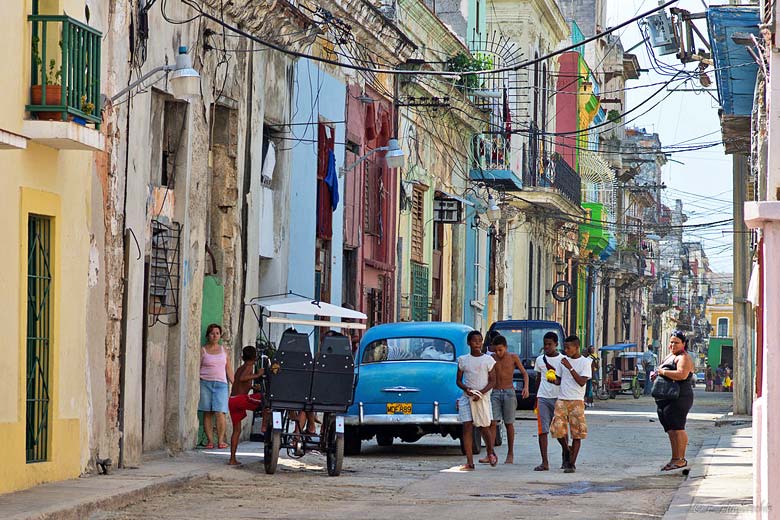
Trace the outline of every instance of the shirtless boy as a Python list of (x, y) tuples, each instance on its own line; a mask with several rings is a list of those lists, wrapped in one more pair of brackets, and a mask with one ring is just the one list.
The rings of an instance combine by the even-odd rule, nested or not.
[(231, 449), (229, 465), (240, 465), (235, 456), (241, 431), (241, 422), (246, 416), (248, 411), (255, 411), (262, 405), (262, 396), (258, 394), (248, 395), (253, 386), (252, 381), (259, 378), (263, 375), (263, 368), (255, 373), (254, 368), (257, 357), (256, 349), (252, 346), (245, 346), (242, 353), (243, 364), (237, 368), (228, 405), (233, 427), (233, 432), (231, 438)]
[[(528, 375), (520, 360), (519, 355), (507, 352), (507, 344), (505, 336), (497, 335), (492, 340), (495, 363), (496, 384), (491, 394), (491, 399), (494, 421), (503, 420), (506, 427), (508, 449), (505, 464), (513, 464), (513, 450), (515, 434), (514, 425), (517, 399), (513, 383), (514, 370), (518, 369), (522, 374), (524, 383), (521, 397), (525, 399), (529, 397), (528, 380)], [(495, 422), (493, 428), (497, 428), (497, 423)], [(495, 438), (495, 429), (492, 436)]]

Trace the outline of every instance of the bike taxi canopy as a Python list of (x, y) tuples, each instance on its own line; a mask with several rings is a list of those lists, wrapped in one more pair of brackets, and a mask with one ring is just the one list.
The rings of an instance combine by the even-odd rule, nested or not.
[[(291, 294), (254, 298), (249, 301), (250, 306), (261, 308), (263, 313), (268, 313), (266, 321), (268, 323), (308, 325), (318, 327), (337, 327), (345, 329), (366, 329), (366, 324), (340, 321), (324, 321), (312, 319), (302, 319), (294, 316), (308, 316), (357, 320), (366, 320), (367, 316), (364, 313), (291, 293)], [(293, 315), (288, 317), (270, 316), (270, 313)]]
[(603, 351), (622, 351), (629, 348), (634, 348), (637, 346), (636, 343), (622, 343), (618, 344), (615, 344), (601, 347), (600, 350)]

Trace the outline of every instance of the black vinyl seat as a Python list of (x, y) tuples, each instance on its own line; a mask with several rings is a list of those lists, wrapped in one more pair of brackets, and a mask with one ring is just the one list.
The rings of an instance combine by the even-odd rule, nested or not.
[(267, 397), (270, 406), (274, 408), (296, 409), (303, 410), (311, 401), (310, 394), (312, 382), (314, 364), (312, 355), (310, 350), (308, 334), (288, 330), (283, 333), (277, 350), (272, 360), (268, 371), (269, 389)]
[(319, 411), (327, 411), (344, 412), (352, 404), (353, 396), (355, 363), (352, 354), (350, 338), (340, 334), (334, 334), (325, 337), (315, 358), (311, 397), (313, 408)]

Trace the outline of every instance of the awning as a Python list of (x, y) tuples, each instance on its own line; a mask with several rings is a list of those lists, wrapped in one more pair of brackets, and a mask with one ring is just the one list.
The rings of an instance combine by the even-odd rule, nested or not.
[(474, 203), (465, 198), (440, 190), (436, 190), (440, 193), (446, 198), (455, 200), (469, 206), (474, 206)]
[(622, 351), (629, 348), (634, 348), (637, 346), (636, 343), (621, 343), (619, 344), (615, 344), (601, 347), (599, 351)]
[(275, 313), (314, 316), (330, 318), (334, 318), (366, 320), (367, 316), (361, 312), (345, 308), (324, 302), (319, 302), (299, 295), (289, 294), (289, 295), (253, 298), (248, 304), (263, 308), (265, 312)]

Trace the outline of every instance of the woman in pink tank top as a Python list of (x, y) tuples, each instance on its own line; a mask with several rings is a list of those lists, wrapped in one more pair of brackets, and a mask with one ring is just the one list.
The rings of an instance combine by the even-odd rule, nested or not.
[(208, 442), (205, 448), (210, 449), (214, 447), (213, 436), (213, 429), (214, 417), (216, 416), (218, 448), (226, 448), (226, 413), (228, 413), (228, 382), (233, 383), (232, 363), (227, 351), (220, 343), (222, 328), (217, 324), (210, 324), (206, 330), (207, 343), (201, 350), (200, 377), (200, 396), (198, 410), (204, 412), (204, 427)]

